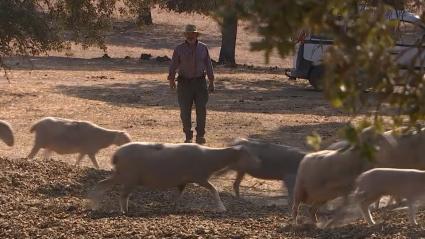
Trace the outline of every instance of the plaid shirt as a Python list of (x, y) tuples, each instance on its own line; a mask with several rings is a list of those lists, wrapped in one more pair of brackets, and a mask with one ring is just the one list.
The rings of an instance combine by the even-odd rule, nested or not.
[(176, 47), (173, 53), (172, 60), (169, 69), (169, 76), (172, 76), (174, 78), (178, 68), (178, 75), (187, 78), (194, 78), (202, 76), (206, 73), (210, 80), (214, 79), (213, 69), (211, 60), (207, 46), (203, 42), (197, 41), (195, 45), (191, 45), (186, 41)]

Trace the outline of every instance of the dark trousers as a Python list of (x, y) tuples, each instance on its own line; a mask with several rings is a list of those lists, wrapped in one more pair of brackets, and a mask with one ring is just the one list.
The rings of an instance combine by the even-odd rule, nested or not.
[(205, 132), (206, 116), (206, 107), (208, 100), (208, 92), (206, 79), (203, 76), (202, 78), (192, 79), (185, 79), (179, 78), (177, 88), (178, 101), (180, 109), (180, 115), (183, 126), (183, 131), (186, 135), (186, 137), (191, 139), (193, 135), (191, 119), (192, 105), (195, 104), (196, 114), (196, 125), (197, 137), (204, 137)]

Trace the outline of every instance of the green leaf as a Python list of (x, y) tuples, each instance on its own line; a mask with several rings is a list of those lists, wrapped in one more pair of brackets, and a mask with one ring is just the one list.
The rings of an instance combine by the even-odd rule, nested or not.
[(317, 132), (313, 132), (311, 135), (307, 136), (306, 141), (307, 145), (308, 145), (314, 149), (316, 151), (320, 150), (322, 141), (321, 137)]

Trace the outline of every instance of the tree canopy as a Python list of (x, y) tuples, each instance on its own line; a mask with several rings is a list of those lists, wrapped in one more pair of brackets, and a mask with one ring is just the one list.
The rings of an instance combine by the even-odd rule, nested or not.
[(96, 1), (86, 0), (76, 0), (72, 1), (66, 0), (4, 0), (0, 2), (0, 57), (15, 55), (35, 55), (52, 50), (60, 50), (69, 46), (68, 42), (72, 41), (86, 46), (94, 44), (98, 44), (104, 48), (101, 32), (109, 26), (111, 17), (115, 8), (116, 0), (100, 0)]

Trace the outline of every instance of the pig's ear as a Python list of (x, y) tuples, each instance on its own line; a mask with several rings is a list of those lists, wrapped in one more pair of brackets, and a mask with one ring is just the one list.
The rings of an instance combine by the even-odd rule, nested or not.
[(231, 143), (230, 142), (229, 146), (234, 146), (239, 145), (243, 142), (247, 141), (247, 139), (243, 138), (236, 138), (234, 139), (233, 139)]
[(231, 147), (239, 151), (248, 151), (247, 147), (246, 147), (243, 145), (235, 145)]

